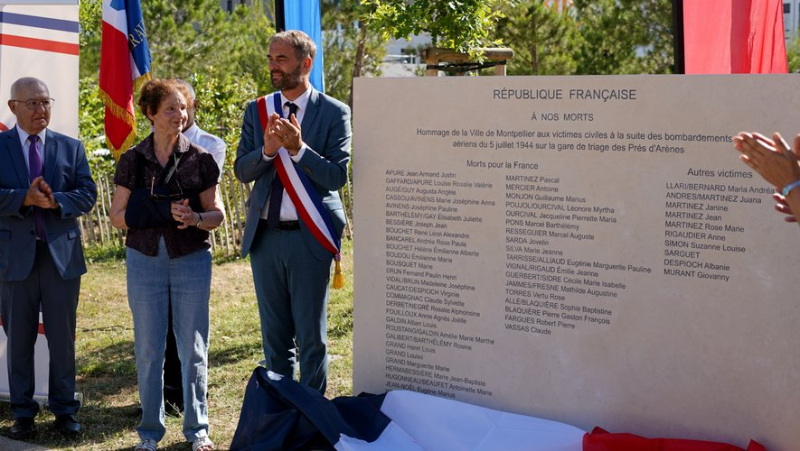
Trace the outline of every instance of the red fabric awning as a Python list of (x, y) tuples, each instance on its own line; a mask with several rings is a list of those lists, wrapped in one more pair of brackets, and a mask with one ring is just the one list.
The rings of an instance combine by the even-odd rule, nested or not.
[(783, 16), (783, 5), (781, 0), (684, 0), (684, 34), (685, 74), (769, 73), (787, 73), (787, 66)]

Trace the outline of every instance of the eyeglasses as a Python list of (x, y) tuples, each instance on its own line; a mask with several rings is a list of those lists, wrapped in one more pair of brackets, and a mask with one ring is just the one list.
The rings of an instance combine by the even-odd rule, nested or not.
[(174, 193), (166, 194), (155, 192), (155, 181), (156, 177), (153, 177), (151, 183), (150, 197), (155, 201), (175, 201), (180, 200), (184, 198), (181, 185), (176, 180), (176, 184), (178, 187), (178, 192)]
[(16, 100), (12, 99), (11, 101), (19, 103), (24, 103), (27, 109), (33, 111), (37, 110), (41, 105), (44, 109), (48, 110), (52, 108), (55, 99), (50, 98), (43, 100), (26, 100), (28, 101), (20, 100)]

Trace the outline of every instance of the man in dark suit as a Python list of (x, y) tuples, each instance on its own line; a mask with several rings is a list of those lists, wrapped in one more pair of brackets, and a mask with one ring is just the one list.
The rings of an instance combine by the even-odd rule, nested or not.
[(80, 433), (82, 427), (75, 417), (80, 405), (75, 398), (75, 350), (74, 341), (80, 277), (86, 270), (77, 218), (90, 210), (96, 201), (97, 191), (89, 169), (83, 145), (76, 140), (47, 129), (54, 102), (46, 85), (38, 79), (27, 77), (13, 83), (8, 104), (17, 121), (16, 127), (0, 134), (0, 258), (0, 318), (7, 337), (7, 352), (11, 407), (15, 420), (9, 435), (16, 439), (29, 438), (35, 431), (34, 418), (40, 409), (34, 398), (34, 345), (37, 337), (40, 307), (49, 348), (49, 408), (56, 415), (55, 428), (60, 434), (73, 435)]
[(293, 378), (299, 359), (300, 383), (325, 393), (327, 373), (327, 328), (326, 315), (331, 265), (333, 254), (324, 247), (298, 212), (303, 206), (294, 204), (287, 191), (300, 187), (284, 189), (276, 174), (279, 152), (287, 157), (297, 172), (305, 174), (310, 182), (310, 195), (319, 197), (323, 214), (328, 216), (336, 239), (340, 238), (346, 221), (338, 191), (346, 182), (351, 140), (350, 111), (346, 105), (317, 91), (310, 85), (309, 76), (316, 50), (314, 42), (302, 31), (289, 31), (276, 34), (270, 40), (268, 55), (272, 85), (281, 91), (268, 95), (262, 102), (254, 101), (247, 105), (234, 169), (237, 178), (243, 182), (255, 182), (249, 202), (243, 245), (243, 256), (249, 253), (260, 314), (262, 337), (267, 369)]

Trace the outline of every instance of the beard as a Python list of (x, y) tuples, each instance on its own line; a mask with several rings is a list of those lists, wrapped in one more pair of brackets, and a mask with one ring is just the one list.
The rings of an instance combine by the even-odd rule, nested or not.
[[(270, 73), (270, 76), (273, 87), (278, 90), (290, 90), (298, 87), (301, 83), (301, 66), (299, 63), (296, 68), (291, 72), (286, 72), (275, 70)], [(280, 77), (276, 78), (276, 74), (280, 74)]]

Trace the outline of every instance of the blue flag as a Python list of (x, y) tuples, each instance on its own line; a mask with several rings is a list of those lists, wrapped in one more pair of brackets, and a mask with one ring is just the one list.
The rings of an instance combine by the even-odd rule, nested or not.
[(300, 30), (306, 33), (317, 45), (317, 51), (310, 76), (310, 81), (314, 88), (321, 92), (325, 92), (324, 85), (323, 44), (322, 40), (320, 6), (319, 0), (291, 0), (289, 1), (284, 1), (284, 8), (285, 24), (286, 30)]
[[(140, 0), (125, 0), (125, 4), (126, 18), (128, 30), (130, 52), (138, 72), (142, 76), (150, 72), (151, 56), (147, 39)], [(114, 2), (112, 0), (112, 8)]]

